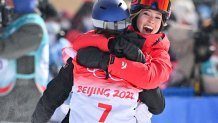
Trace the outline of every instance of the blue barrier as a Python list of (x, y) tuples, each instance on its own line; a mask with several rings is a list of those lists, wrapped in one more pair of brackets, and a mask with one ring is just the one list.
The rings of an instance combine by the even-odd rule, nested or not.
[(171, 97), (166, 97), (166, 107), (163, 113), (152, 117), (152, 123), (218, 123), (218, 96), (200, 97), (187, 97), (169, 96)]
[(164, 88), (163, 92), (165, 96), (186, 96), (184, 97), (194, 96), (194, 89), (191, 87), (169, 87), (165, 89)]

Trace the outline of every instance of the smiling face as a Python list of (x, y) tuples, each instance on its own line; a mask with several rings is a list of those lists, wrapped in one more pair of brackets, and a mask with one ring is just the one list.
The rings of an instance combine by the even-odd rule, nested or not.
[(146, 34), (154, 34), (158, 32), (160, 28), (162, 21), (162, 14), (159, 12), (154, 10), (148, 9), (146, 10), (142, 10), (138, 16), (137, 21), (137, 27), (141, 33)]

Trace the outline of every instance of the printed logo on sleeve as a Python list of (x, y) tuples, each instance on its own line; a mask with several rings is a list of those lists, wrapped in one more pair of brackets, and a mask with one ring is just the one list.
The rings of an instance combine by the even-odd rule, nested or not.
[(123, 61), (122, 60), (122, 65), (121, 69), (126, 69), (127, 67), (127, 63)]

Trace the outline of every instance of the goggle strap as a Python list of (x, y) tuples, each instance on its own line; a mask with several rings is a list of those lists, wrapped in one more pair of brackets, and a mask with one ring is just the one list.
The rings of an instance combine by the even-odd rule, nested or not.
[(138, 15), (139, 15), (142, 10), (141, 8), (141, 10), (135, 13), (130, 15), (130, 18), (132, 22), (132, 19), (136, 17)]

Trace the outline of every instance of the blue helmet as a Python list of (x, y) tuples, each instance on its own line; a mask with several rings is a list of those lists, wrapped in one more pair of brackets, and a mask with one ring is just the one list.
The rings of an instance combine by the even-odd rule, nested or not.
[(123, 0), (97, 0), (94, 5), (92, 11), (92, 18), (94, 27), (102, 29), (117, 30), (121, 30), (125, 29), (128, 25), (129, 24), (127, 20), (128, 20), (130, 14), (128, 8), (126, 4)]

